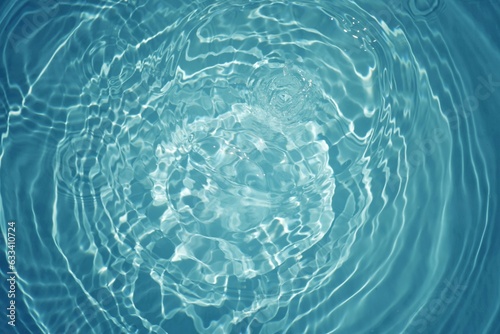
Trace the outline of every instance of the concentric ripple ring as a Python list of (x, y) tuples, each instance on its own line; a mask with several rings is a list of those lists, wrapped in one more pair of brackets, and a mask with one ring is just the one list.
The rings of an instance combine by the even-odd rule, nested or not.
[(6, 261), (0, 262), (0, 269), (7, 278), (15, 274), (15, 282), (2, 285), (2, 308), (14, 299), (17, 311), (7, 310), (17, 325), (2, 321), (0, 332), (47, 333), (500, 333), (498, 269), (499, 216), (498, 139), (500, 84), (499, 6), (492, 1), (414, 0), (379, 2), (364, 0), (295, 0), (104, 1), (7, 0), (0, 4), (0, 225)]

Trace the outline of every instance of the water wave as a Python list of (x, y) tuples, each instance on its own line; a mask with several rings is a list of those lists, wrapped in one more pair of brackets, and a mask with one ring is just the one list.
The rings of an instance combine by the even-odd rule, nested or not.
[[(446, 332), (442, 324), (453, 321), (453, 309), (469, 298), (482, 252), (488, 252), (495, 184), (487, 157), (494, 150), (480, 140), (481, 118), (472, 112), (493, 95), (497, 80), (490, 77), (480, 89), (473, 87), (452, 51), (459, 47), (446, 40), (446, 33), (427, 24), (452, 13), (465, 16), (463, 9), (443, 1), (406, 1), (403, 5), (345, 1), (332, 3), (309, 1), (200, 1), (173, 6), (156, 1), (137, 2), (75, 3), (8, 4), (1, 17), (3, 44), (2, 94), (8, 110), (1, 128), (2, 206), (13, 217), (26, 217), (25, 231), (38, 230), (26, 249), (47, 249), (39, 263), (20, 262), (17, 269), (25, 304), (33, 320), (23, 322), (46, 332), (148, 332), (253, 333), (308, 332), (357, 333)], [(53, 296), (37, 297), (37, 287), (49, 284), (42, 274), (45, 266), (62, 279), (53, 284), (67, 287)], [(6, 195), (23, 178), (32, 210), (27, 214)], [(68, 315), (44, 312), (57, 298)], [(7, 170), (26, 170), (35, 165), (38, 171), (9, 178)], [(23, 145), (30, 147), (42, 143), (41, 149), (16, 156)], [(472, 328), (464, 322), (456, 322), (455, 332)], [(462, 219), (461, 233), (452, 224)], [(442, 307), (439, 312), (430, 306), (437, 301)], [(496, 310), (484, 316), (494, 320)]]

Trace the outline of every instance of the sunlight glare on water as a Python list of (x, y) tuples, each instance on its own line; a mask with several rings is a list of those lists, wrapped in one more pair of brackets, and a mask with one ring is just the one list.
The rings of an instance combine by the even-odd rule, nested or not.
[[(499, 66), (498, 26), (480, 23), (477, 8), (493, 23), (500, 15), (500, 7), (491, 1), (476, 2), (408, 0), (374, 4), (369, 1), (84, 1), (20, 1), (0, 4), (0, 43), (2, 54), (0, 98), (0, 202), (3, 249), (7, 249), (7, 221), (17, 221), (17, 326), (0, 323), (1, 333), (401, 333), (495, 333), (500, 331), (498, 272), (499, 258), (492, 249), (498, 241), (498, 178), (495, 174), (500, 77), (493, 70)], [(7, 298), (6, 284), (2, 286), (2, 306)], [(3, 260), (0, 269), (7, 276), (8, 267)]]

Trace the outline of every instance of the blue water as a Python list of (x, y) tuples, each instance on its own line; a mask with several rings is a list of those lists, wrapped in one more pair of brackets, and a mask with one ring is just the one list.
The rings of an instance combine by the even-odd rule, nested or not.
[[(110, 1), (6, 0), (0, 4), (0, 209), (1, 333), (465, 333), (500, 333), (499, 177), (500, 69), (500, 4), (494, 0), (314, 1)], [(14, 302), (15, 311), (6, 309)]]

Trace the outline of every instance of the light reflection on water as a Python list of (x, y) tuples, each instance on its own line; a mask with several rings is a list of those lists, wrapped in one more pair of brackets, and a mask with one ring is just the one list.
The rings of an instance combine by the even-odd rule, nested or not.
[(495, 161), (491, 143), (492, 125), (482, 123), (498, 100), (499, 78), (486, 70), (498, 62), (498, 49), (487, 43), (488, 33), (465, 31), (476, 57), (489, 59), (467, 68), (467, 55), (444, 24), (449, 16), (473, 19), (453, 1), (411, 1), (375, 5), (366, 1), (310, 2), (200, 2), (171, 5), (157, 1), (135, 2), (8, 2), (0, 15), (3, 61), (0, 71), (3, 113), (0, 117), (1, 145), (1, 219), (21, 221), (18, 241), (20, 305), (18, 332), (157, 333), (195, 332), (212, 333), (355, 333), (494, 332), (497, 300), (486, 300), (490, 311), (475, 323), (457, 309), (475, 306), (473, 295), (484, 295), (483, 285), (493, 297), (498, 291), (478, 269), (491, 263), (496, 196)]

